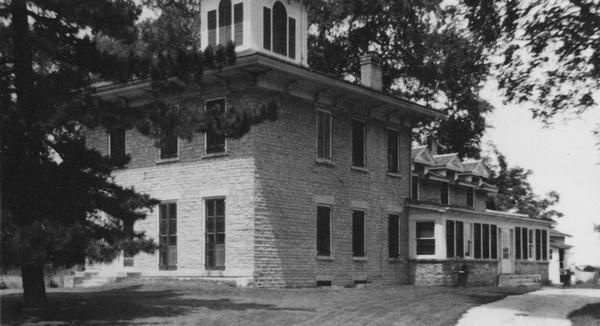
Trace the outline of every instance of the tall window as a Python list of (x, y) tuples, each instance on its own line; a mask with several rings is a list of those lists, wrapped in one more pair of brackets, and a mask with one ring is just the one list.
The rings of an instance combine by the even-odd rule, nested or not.
[(322, 256), (331, 256), (331, 211), (330, 207), (324, 206), (318, 206), (317, 209), (317, 255)]
[(534, 259), (535, 258), (534, 237), (534, 231), (533, 229), (529, 229), (528, 244), (528, 252), (530, 259)]
[(216, 199), (207, 199), (205, 202), (206, 216), (205, 225), (205, 240), (206, 244), (205, 255), (206, 253), (205, 264), (208, 269), (225, 269), (225, 199), (221, 198)]
[(159, 269), (164, 270), (177, 270), (177, 208), (176, 203), (161, 203), (159, 207)]
[(387, 129), (387, 145), (388, 167), (388, 172), (393, 173), (399, 173), (399, 132), (395, 130), (391, 129)]
[(292, 18), (288, 18), (286, 9), (282, 2), (278, 1), (274, 4), (272, 9), (265, 7), (263, 9), (263, 47), (276, 53), (292, 58), (296, 58), (296, 20)]
[(233, 6), (231, 0), (221, 0), (218, 6), (218, 10), (212, 10), (207, 13), (208, 34), (208, 43), (213, 46), (217, 44), (217, 23), (218, 25), (218, 43), (224, 45), (233, 40), (236, 45), (240, 45), (243, 44), (243, 3), (238, 3)]
[(541, 260), (542, 258), (542, 251), (541, 253), (542, 247), (541, 245), (542, 241), (542, 233), (540, 229), (536, 229), (535, 232), (535, 256), (536, 260)]
[(357, 120), (352, 120), (352, 165), (356, 167), (365, 167), (365, 132), (365, 123), (361, 121)]
[[(220, 131), (210, 131), (206, 133), (206, 153), (209, 154), (220, 153), (225, 152), (225, 144), (226, 138), (224, 134)], [(209, 115), (216, 115), (216, 116), (224, 114), (226, 109), (225, 98), (206, 101), (206, 110)]]
[(411, 180), (411, 199), (415, 201), (418, 201), (419, 199), (419, 180), (417, 176), (413, 176)]
[(497, 240), (498, 242), (497, 233), (497, 226), (492, 224), (486, 224), (474, 223), (474, 258), (479, 259), (479, 258), (488, 259), (497, 259)]
[(178, 157), (178, 139), (177, 135), (174, 130), (166, 130), (162, 131), (161, 135), (160, 144), (160, 159), (169, 159)]
[(399, 258), (399, 215), (395, 214), (390, 214), (388, 217), (388, 258)]
[(232, 7), (231, 0), (221, 0), (218, 7), (219, 27), (219, 43), (223, 45), (227, 45), (227, 42), (231, 40), (231, 32), (232, 20), (231, 22), (232, 14)]
[(440, 203), (443, 205), (448, 205), (449, 201), (449, 184), (446, 182), (440, 182)]
[(243, 3), (238, 3), (234, 5), (234, 43), (237, 45), (242, 45), (243, 43)]
[(364, 257), (366, 252), (365, 247), (365, 241), (366, 235), (365, 228), (366, 221), (365, 216), (365, 212), (361, 210), (354, 210), (352, 214), (352, 221), (353, 229), (352, 236), (352, 240), (353, 257)]
[(117, 159), (122, 159), (126, 155), (125, 151), (126, 133), (125, 129), (120, 127), (114, 127), (109, 130), (109, 154), (110, 158)]
[(497, 259), (498, 257), (498, 230), (496, 225), (490, 225), (490, 242), (491, 246), (490, 251), (491, 249), (491, 255), (490, 255), (492, 259)]
[(482, 258), (482, 250), (481, 246), (482, 232), (481, 224), (479, 223), (474, 223), (474, 258), (478, 259)]
[(318, 110), (317, 113), (317, 157), (322, 159), (331, 160), (331, 142), (332, 132), (331, 128), (332, 122), (331, 117), (331, 113), (326, 111)]
[(547, 230), (542, 230), (542, 258), (543, 260), (547, 260), (548, 256), (548, 246), (547, 248), (548, 243), (548, 239)]
[(464, 226), (462, 221), (446, 220), (446, 240), (447, 258), (464, 257)]
[(417, 245), (416, 247), (417, 255), (435, 255), (435, 232), (434, 234), (435, 222), (416, 222), (416, 239)]
[(474, 197), (473, 199), (474, 193), (473, 188), (470, 188), (470, 187), (466, 189), (466, 203), (468, 207), (474, 207)]
[(208, 35), (208, 45), (215, 46), (217, 41), (217, 36), (216, 32), (217, 24), (217, 12), (216, 10), (212, 10), (207, 13)]
[(519, 227), (515, 227), (515, 259), (521, 259), (521, 228)]

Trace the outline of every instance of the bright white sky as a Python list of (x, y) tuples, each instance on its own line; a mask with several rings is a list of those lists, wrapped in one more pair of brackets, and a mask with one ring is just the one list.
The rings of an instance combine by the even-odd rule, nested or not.
[(551, 128), (545, 128), (541, 122), (532, 119), (530, 111), (523, 105), (504, 105), (495, 82), (489, 81), (481, 92), (482, 97), (495, 106), (496, 110), (486, 117), (492, 127), (487, 130), (483, 143), (493, 142), (506, 157), (510, 166), (518, 165), (535, 173), (529, 178), (536, 193), (542, 194), (555, 189), (561, 196), (557, 209), (566, 215), (558, 221), (556, 229), (574, 236), (567, 239), (567, 243), (573, 245), (574, 260), (576, 265), (592, 264), (600, 266), (600, 234), (593, 231), (594, 224), (600, 224), (600, 149), (594, 146), (598, 140), (591, 134), (595, 124), (600, 123), (600, 106), (593, 107), (579, 119), (566, 122), (557, 121)]

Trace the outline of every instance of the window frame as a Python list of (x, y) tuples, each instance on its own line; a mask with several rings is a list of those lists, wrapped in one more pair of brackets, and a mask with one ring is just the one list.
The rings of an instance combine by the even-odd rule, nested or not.
[[(213, 197), (206, 197), (202, 198), (204, 211), (204, 256), (204, 264), (205, 270), (226, 270), (227, 248), (227, 201), (225, 196), (215, 196)], [(217, 236), (221, 233), (223, 234), (223, 254), (224, 258), (223, 265), (219, 265), (211, 266), (208, 265), (208, 252), (207, 248), (208, 244), (208, 235), (212, 233), (215, 237), (215, 244), (220, 244), (217, 241)], [(218, 233), (217, 222), (218, 215), (216, 206), (215, 205), (214, 224), (214, 232), (208, 232), (213, 230), (207, 230), (208, 216), (208, 201), (212, 201), (216, 204), (216, 202), (220, 200), (224, 201), (223, 202), (224, 207), (223, 216), (223, 232), (219, 232)]]
[[(316, 144), (316, 156), (317, 162), (333, 163), (333, 117), (332, 112), (321, 108), (316, 108), (316, 116), (315, 120), (316, 130), (315, 138)], [(329, 148), (329, 157), (327, 158), (319, 156), (319, 135), (320, 131), (319, 126), (319, 112), (329, 116), (329, 136), (328, 140)]]
[(160, 140), (159, 141), (158, 151), (159, 155), (159, 163), (161, 162), (165, 162), (178, 161), (180, 158), (180, 139), (177, 135), (177, 146), (176, 155), (172, 157), (164, 158), (162, 156), (162, 145), (161, 141), (162, 139), (162, 135)]
[[(388, 214), (388, 259), (400, 259), (400, 214), (392, 212)], [(391, 226), (392, 216), (396, 221), (396, 227), (394, 231), (395, 235), (395, 240), (392, 244)], [(395, 242), (395, 246), (391, 246), (394, 244)], [(395, 250), (392, 252), (392, 248)]]
[[(412, 175), (411, 178), (411, 200), (419, 202), (418, 201), (420, 200), (419, 177), (417, 176)], [(416, 193), (416, 198), (414, 198), (414, 194)], [(416, 179), (416, 183), (415, 181)]]
[[(449, 186), (450, 188), (449, 182), (444, 182), (440, 181), (440, 205), (442, 205), (449, 206), (450, 200), (450, 191)], [(444, 193), (443, 189), (445, 189), (445, 203), (444, 200)]]
[[(352, 208), (352, 254), (353, 258), (365, 259), (367, 256), (367, 213), (366, 209)], [(356, 255), (354, 244), (355, 237), (354, 230), (354, 212), (362, 212), (363, 214), (362, 219), (363, 217), (362, 230), (363, 234), (362, 239), (362, 254)]]
[[(367, 124), (366, 120), (355, 118), (351, 118), (351, 141), (352, 149), (351, 158), (352, 162), (351, 163), (353, 168), (363, 169), (367, 169)], [(355, 158), (355, 147), (354, 140), (355, 142), (354, 123), (357, 122), (362, 124), (362, 161), (362, 165), (356, 165), (354, 160)]]
[[(159, 248), (157, 257), (159, 270), (177, 270), (179, 261), (179, 250), (178, 246), (179, 240), (179, 204), (177, 200), (165, 200), (158, 203), (158, 243), (160, 247), (161, 241), (161, 230), (160, 226), (161, 220), (161, 205), (165, 205), (167, 206), (166, 210), (169, 211), (169, 205), (174, 204), (175, 208), (176, 239), (175, 246), (177, 248), (176, 253), (176, 265), (168, 265), (168, 261), (166, 265), (161, 265), (161, 250), (159, 246)], [(170, 226), (169, 222), (171, 218), (166, 218), (167, 224), (167, 255), (169, 255), (169, 250), (168, 248), (171, 237)]]
[[(316, 253), (317, 258), (322, 257), (322, 258), (333, 259), (333, 240), (332, 233), (333, 225), (332, 221), (333, 209), (332, 205), (321, 203), (317, 203), (316, 206), (317, 210), (316, 211)], [(329, 210), (329, 253), (328, 255), (319, 253), (319, 214), (318, 216), (319, 207), (323, 207)]]
[[(107, 133), (107, 141), (108, 149), (107, 153), (109, 158), (113, 158), (112, 151), (112, 128), (108, 128), (106, 129)], [(123, 142), (124, 140), (123, 149), (124, 150), (123, 155), (124, 157), (127, 156), (128, 149), (127, 144), (127, 129), (123, 127), (124, 128), (120, 128), (123, 130)]]
[[(462, 258), (466, 258), (465, 248), (465, 221), (458, 219), (446, 219), (445, 229), (446, 253), (446, 259)], [(453, 226), (452, 239), (452, 252), (453, 254), (451, 258), (449, 254), (448, 241), (448, 226), (450, 222)], [(461, 235), (460, 240), (458, 236), (459, 232), (459, 225), (460, 223)], [(459, 255), (459, 251), (458, 248), (461, 248), (462, 255)]]
[[(415, 252), (416, 256), (420, 258), (423, 257), (432, 257), (436, 256), (437, 251), (436, 250), (436, 241), (437, 241), (435, 232), (435, 228), (436, 224), (435, 220), (422, 220), (418, 221), (415, 221)], [(433, 233), (432, 237), (423, 238), (418, 236), (419, 234), (419, 229), (418, 225), (423, 223), (431, 223), (433, 226)], [(419, 240), (433, 240), (433, 253), (419, 253)]]
[(474, 208), (475, 204), (475, 192), (473, 188), (469, 187), (465, 187), (466, 189), (466, 206), (470, 208)]
[[(207, 152), (208, 148), (208, 136), (207, 138), (208, 133), (204, 131), (203, 135), (204, 141), (204, 152), (203, 156), (206, 157), (226, 155), (228, 154), (228, 145), (227, 138), (228, 137), (224, 136), (224, 142), (223, 151), (219, 152), (209, 153)], [(224, 104), (224, 111), (227, 112), (228, 106), (227, 96), (221, 96), (220, 97), (210, 98), (205, 99), (204, 102), (204, 106), (203, 108), (205, 112), (207, 108), (207, 103), (210, 102), (221, 100), (223, 100)]]
[[(388, 127), (387, 126), (386, 130), (387, 164), (387, 173), (394, 175), (400, 175), (401, 171), (400, 166), (401, 165), (400, 160), (400, 149), (401, 145), (400, 140), (401, 136), (400, 135), (400, 129)], [(396, 164), (395, 171), (390, 170), (390, 142), (389, 144), (390, 137), (389, 132), (393, 132), (396, 133), (396, 143), (395, 156)]]

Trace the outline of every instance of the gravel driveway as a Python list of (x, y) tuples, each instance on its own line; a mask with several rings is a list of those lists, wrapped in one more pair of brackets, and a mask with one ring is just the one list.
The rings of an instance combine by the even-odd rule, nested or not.
[(600, 302), (600, 289), (544, 289), (523, 295), (509, 296), (499, 301), (484, 305), (472, 308), (465, 313), (456, 325), (459, 326), (478, 326), (485, 325), (492, 326), (496, 325), (529, 326), (553, 326), (572, 325), (567, 316), (572, 311), (580, 308), (587, 304)]

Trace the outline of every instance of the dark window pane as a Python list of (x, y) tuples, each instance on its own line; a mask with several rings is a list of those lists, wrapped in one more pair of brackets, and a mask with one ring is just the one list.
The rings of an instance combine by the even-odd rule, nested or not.
[(414, 176), (412, 177), (411, 188), (411, 199), (415, 201), (417, 201), (419, 198), (419, 181), (418, 177)]
[(542, 241), (541, 236), (542, 234), (540, 229), (536, 229), (535, 232), (535, 246), (536, 260), (541, 260), (542, 258), (542, 247), (541, 245)]
[(216, 46), (216, 32), (217, 24), (216, 19), (217, 15), (216, 14), (216, 10), (212, 10), (207, 13), (208, 33), (208, 45)]
[(217, 217), (216, 220), (216, 232), (224, 233), (225, 231), (225, 222), (224, 217)]
[(220, 216), (224, 216), (225, 214), (225, 200), (223, 199), (217, 199), (216, 201), (215, 199), (216, 205), (216, 215)]
[(519, 227), (515, 227), (515, 259), (521, 259), (521, 228)]
[(206, 267), (212, 269), (224, 269), (225, 259), (225, 199), (209, 199), (205, 200), (206, 214), (206, 225), (205, 229), (206, 247), (205, 252), (206, 256), (205, 261)]
[(288, 38), (289, 40), (289, 56), (290, 58), (295, 59), (296, 55), (296, 24), (295, 19), (291, 18), (289, 18), (289, 28), (288, 32), (289, 36)]
[(482, 258), (487, 259), (491, 258), (490, 257), (490, 229), (488, 224), (483, 224), (482, 227)]
[(172, 129), (168, 131), (164, 131), (161, 135), (160, 146), (160, 158), (163, 159), (176, 158), (178, 155), (178, 138), (176, 134)]
[(330, 207), (318, 206), (317, 211), (317, 255), (329, 256), (331, 252), (330, 251)]
[(391, 214), (388, 218), (388, 254), (390, 258), (399, 258), (399, 215)]
[(388, 168), (388, 172), (393, 173), (399, 173), (399, 134), (397, 131), (388, 129), (387, 132)]
[(242, 45), (243, 43), (243, 3), (238, 3), (234, 5), (234, 41), (236, 45)]
[(474, 245), (473, 243), (474, 249), (474, 258), (480, 258), (482, 257), (481, 246), (481, 241), (482, 237), (481, 232), (481, 224), (475, 222), (474, 227)]
[(176, 218), (177, 214), (176, 212), (177, 208), (176, 203), (161, 203), (159, 206), (159, 222), (160, 226), (159, 249), (159, 269), (164, 270), (175, 270), (177, 267), (177, 222)]
[(454, 221), (449, 220), (447, 221), (446, 222), (446, 240), (447, 258), (454, 258), (455, 256), (455, 252), (454, 248), (455, 244), (455, 232), (454, 228), (455, 224)]
[(449, 184), (444, 182), (441, 182), (440, 185), (440, 203), (443, 205), (448, 205), (448, 199), (449, 191), (448, 193)]
[(528, 229), (526, 228), (522, 228), (522, 233), (523, 237), (522, 242), (522, 259), (528, 259), (529, 255), (528, 254)]
[(318, 145), (317, 153), (319, 158), (331, 159), (331, 143), (330, 145), (331, 137), (331, 117), (329, 113), (321, 111), (317, 111), (317, 147)]
[(497, 259), (498, 257), (498, 246), (497, 248), (498, 241), (497, 234), (498, 236), (497, 226), (495, 225), (491, 225), (490, 227), (491, 247), (491, 258), (493, 259)]
[(417, 242), (417, 255), (434, 255), (435, 253), (435, 240), (433, 239), (418, 239)]
[(434, 231), (435, 223), (433, 222), (417, 222), (416, 225), (416, 230), (417, 238), (433, 238), (434, 236)]
[(170, 203), (168, 209), (169, 207), (169, 218), (174, 219), (178, 218), (177, 217), (177, 208), (175, 203)]
[(466, 198), (467, 205), (468, 207), (472, 207), (474, 206), (473, 197), (473, 189), (471, 188), (467, 188), (466, 194), (467, 200)]
[(353, 231), (352, 236), (353, 242), (353, 257), (361, 257), (365, 256), (365, 213), (362, 211), (353, 211), (352, 219), (353, 223)]
[(124, 128), (112, 128), (109, 133), (109, 142), (110, 146), (109, 153), (110, 157), (114, 159), (123, 159), (126, 154), (125, 152), (126, 132)]
[(263, 9), (263, 47), (268, 50), (272, 49), (271, 48), (271, 11), (269, 8), (265, 7)]
[(354, 120), (352, 122), (352, 165), (358, 167), (365, 167), (365, 125), (362, 121)]
[[(225, 135), (223, 134), (223, 130), (214, 130), (206, 132), (206, 154), (217, 153), (221, 153), (225, 151)], [(218, 99), (216, 100), (211, 100), (206, 102), (206, 109), (210, 117), (211, 116), (219, 116), (225, 113), (225, 99)], [(220, 124), (214, 124), (215, 129)]]
[(281, 2), (277, 1), (273, 7), (273, 52), (283, 55), (287, 55), (287, 13), (285, 7)]
[(547, 249), (548, 241), (547, 234), (547, 230), (542, 230), (542, 258), (543, 260), (547, 260), (547, 255), (548, 247)]
[(169, 222), (169, 234), (172, 235), (176, 235), (177, 233), (177, 220), (175, 219), (170, 219)]
[(434, 234), (435, 222), (416, 222), (417, 249), (417, 255), (431, 255), (435, 254), (435, 243)]
[(455, 226), (456, 230), (455, 229), (456, 237), (456, 256), (459, 257), (464, 257), (464, 229), (463, 222), (459, 221), (457, 221)]
[(215, 218), (211, 216), (207, 216), (206, 221), (206, 232), (209, 233), (213, 233), (216, 231), (215, 228)]
[(231, 39), (231, 25), (232, 7), (231, 0), (221, 0), (218, 7), (219, 13), (219, 44), (226, 45)]

